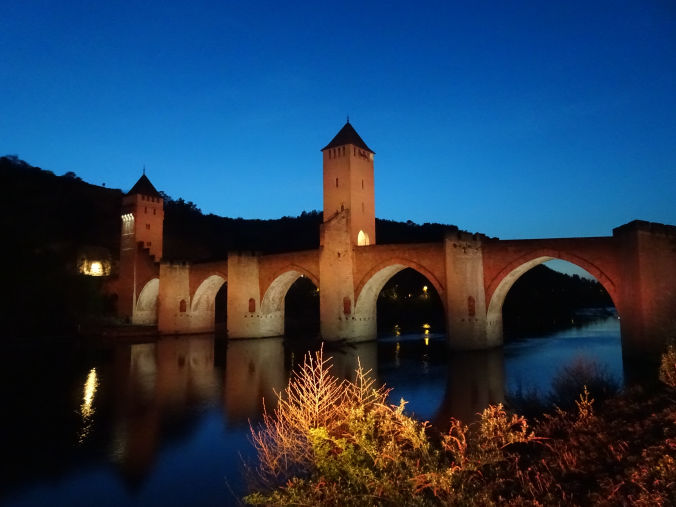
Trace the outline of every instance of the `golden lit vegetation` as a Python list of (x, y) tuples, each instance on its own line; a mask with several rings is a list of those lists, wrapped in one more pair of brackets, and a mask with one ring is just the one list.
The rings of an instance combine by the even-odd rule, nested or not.
[[(388, 389), (376, 388), (373, 379), (359, 367), (354, 381), (340, 380), (331, 375), (329, 362), (320, 352), (306, 357), (304, 364), (280, 395), (274, 413), (266, 413), (260, 427), (251, 431), (258, 456), (256, 492), (244, 498), (247, 503), (261, 505), (602, 505), (676, 505), (676, 414), (673, 385), (649, 394), (636, 390), (606, 402), (602, 415), (594, 412), (594, 401), (585, 386), (571, 411), (557, 410), (530, 426), (524, 417), (508, 413), (502, 405), (487, 407), (477, 422), (469, 426), (452, 419), (449, 432), (439, 435), (431, 427), (404, 414), (404, 400), (397, 405), (387, 404)], [(673, 350), (663, 359), (662, 378), (676, 379), (676, 363)]]

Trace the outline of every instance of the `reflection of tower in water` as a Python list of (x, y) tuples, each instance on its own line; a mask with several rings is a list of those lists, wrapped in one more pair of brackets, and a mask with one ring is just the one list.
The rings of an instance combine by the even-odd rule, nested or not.
[[(230, 340), (228, 344), (224, 392), (224, 406), (226, 419), (232, 424), (248, 424), (249, 420), (254, 421), (261, 416), (264, 402), (266, 410), (271, 411), (276, 405), (277, 393), (286, 388), (291, 374), (290, 370), (299, 369), (302, 365), (306, 354), (316, 353), (304, 347), (286, 347), (283, 338), (266, 338), (251, 340)], [(373, 377), (377, 376), (377, 342), (363, 342), (323, 350), (324, 359), (330, 359), (331, 374), (341, 379), (346, 378), (351, 380), (355, 378), (355, 373), (360, 363), (364, 371), (370, 370)]]
[(448, 355), (447, 380), (444, 398), (433, 419), (432, 423), (438, 428), (445, 431), (448, 427), (450, 418), (455, 418), (467, 423), (477, 420), (484, 408), (491, 404), (503, 403), (505, 385), (504, 358), (502, 349), (493, 349), (486, 351), (462, 352), (454, 352)]
[(262, 414), (263, 400), (265, 400), (266, 409), (270, 410), (276, 406), (276, 398), (275, 391), (279, 392), (287, 385), (287, 377), (284, 365), (284, 345), (283, 338), (268, 338), (249, 340), (229, 340), (228, 345), (225, 374), (224, 401), (225, 417), (231, 424), (246, 423), (250, 419), (255, 420)]
[(187, 413), (186, 406), (207, 402), (217, 398), (219, 386), (217, 377), (214, 373), (214, 337), (202, 336), (159, 339), (156, 343), (121, 345), (116, 348), (115, 363), (116, 409), (112, 456), (121, 466), (124, 476), (133, 483), (138, 483), (143, 479), (152, 465), (159, 447), (162, 425), (173, 413)]
[(339, 348), (325, 349), (323, 353), (325, 358), (332, 358), (332, 367), (331, 371), (333, 375), (341, 379), (354, 380), (356, 371), (360, 365), (364, 372), (371, 371), (369, 375), (375, 379), (377, 377), (378, 357), (377, 341), (370, 341), (351, 344), (347, 344)]

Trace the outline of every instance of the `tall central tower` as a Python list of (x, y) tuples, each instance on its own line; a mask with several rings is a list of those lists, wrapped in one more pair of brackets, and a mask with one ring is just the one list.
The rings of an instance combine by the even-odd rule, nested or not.
[(323, 155), (323, 199), (324, 203), (323, 218), (325, 223), (345, 209), (350, 210), (350, 240), (353, 245), (363, 246), (375, 243), (374, 157), (375, 153), (365, 143), (348, 121), (327, 146), (322, 149)]

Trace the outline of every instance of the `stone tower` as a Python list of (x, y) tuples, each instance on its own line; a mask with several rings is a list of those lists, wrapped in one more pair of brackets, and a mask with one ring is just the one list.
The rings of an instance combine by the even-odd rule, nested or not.
[(118, 310), (120, 315), (128, 318), (134, 323), (137, 299), (141, 290), (150, 279), (157, 276), (157, 263), (161, 260), (163, 244), (163, 224), (164, 216), (163, 199), (144, 173), (122, 200), (122, 221), (120, 251), (120, 262), (118, 294)]
[(321, 337), (326, 340), (340, 340), (359, 341), (371, 339), (374, 323), (355, 318), (355, 282), (354, 278), (355, 252), (358, 248), (375, 243), (374, 168), (373, 158), (374, 154), (348, 122), (323, 150), (324, 206), (323, 223), (320, 228), (320, 256), (319, 260), (320, 282), (320, 311)]
[(323, 196), (324, 208), (323, 212), (324, 222), (328, 222), (340, 212), (346, 209), (350, 211), (350, 243), (361, 246), (376, 244), (375, 227), (374, 169), (374, 153), (366, 144), (348, 121), (327, 146), (322, 149), (323, 155)]
[(164, 209), (162, 197), (144, 173), (127, 194), (123, 197), (122, 206), (122, 223), (121, 254), (126, 251), (135, 249), (140, 242), (143, 247), (148, 249), (150, 255), (157, 261), (161, 260), (162, 254)]

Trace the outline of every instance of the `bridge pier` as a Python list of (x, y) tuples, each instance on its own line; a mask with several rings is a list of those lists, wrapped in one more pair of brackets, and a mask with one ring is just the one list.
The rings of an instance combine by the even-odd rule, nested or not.
[(613, 230), (613, 238), (618, 242), (619, 262), (622, 266), (623, 278), (619, 290), (619, 299), (616, 303), (621, 320), (622, 345), (625, 357), (631, 360), (647, 357), (657, 358), (669, 342), (676, 340), (676, 227), (661, 224), (638, 221), (634, 221)]
[(350, 234), (350, 211), (345, 209), (324, 222), (320, 227), (319, 277), (320, 281), (320, 331), (322, 339), (329, 341), (345, 340), (351, 342), (374, 340), (377, 336), (375, 313), (371, 315), (357, 315), (356, 310), (354, 272), (354, 247)]
[(160, 264), (159, 273), (160, 281), (158, 299), (158, 320), (157, 325), (159, 333), (172, 334), (188, 333), (193, 331), (193, 316), (190, 310), (191, 303), (189, 282), (190, 272), (190, 265), (185, 263), (170, 263), (164, 262)]
[(268, 313), (262, 312), (259, 266), (259, 256), (255, 254), (239, 253), (230, 252), (228, 256), (228, 279), (227, 318), (228, 338), (254, 338), (280, 336), (284, 334), (284, 308)]
[(446, 270), (446, 308), (447, 332), (449, 347), (456, 350), (473, 350), (488, 349), (502, 344), (502, 322), (494, 319), (490, 324), (487, 318), (483, 271), (483, 260), (481, 236), (459, 233), (454, 236), (447, 236), (444, 241), (445, 266)]

